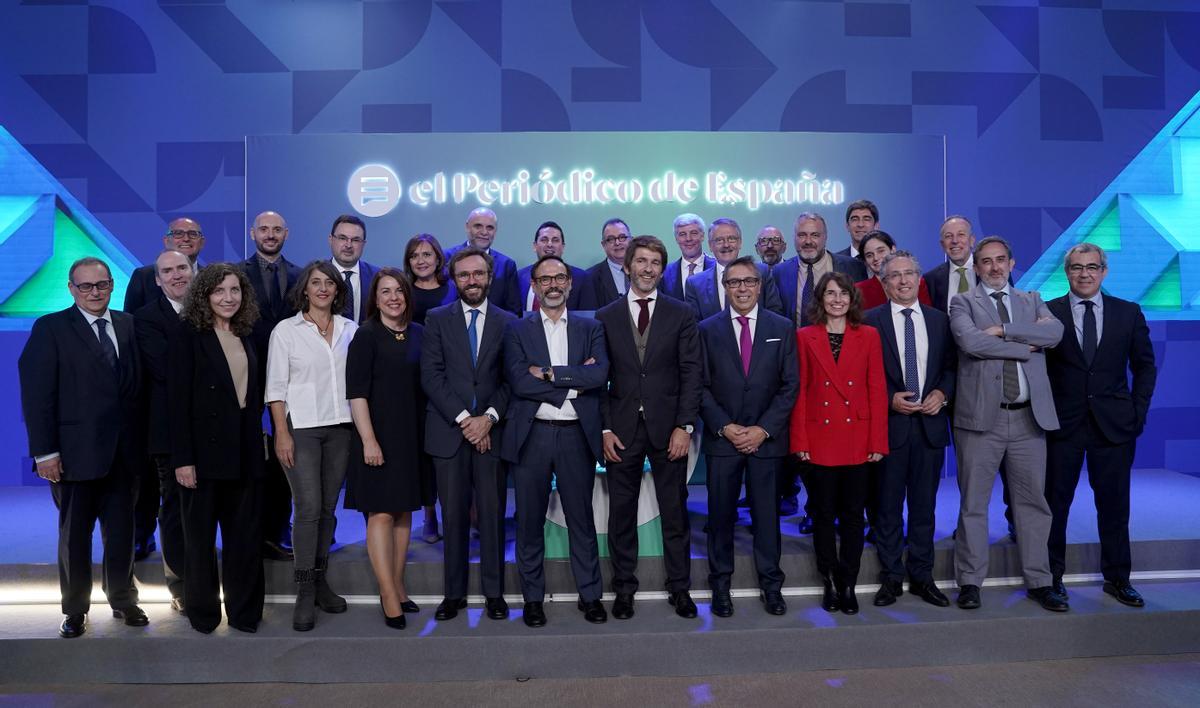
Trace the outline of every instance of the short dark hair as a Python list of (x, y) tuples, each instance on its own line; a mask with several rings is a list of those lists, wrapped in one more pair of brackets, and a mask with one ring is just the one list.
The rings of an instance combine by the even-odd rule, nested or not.
[(210, 301), (210, 297), (217, 287), (230, 275), (236, 276), (242, 293), (241, 305), (230, 321), (230, 328), (235, 335), (242, 337), (250, 335), (260, 316), (257, 299), (249, 279), (241, 268), (229, 262), (220, 262), (208, 265), (197, 273), (190, 286), (182, 306), (180, 317), (198, 331), (213, 329), (215, 320)]
[(399, 269), (390, 266), (386, 266), (379, 269), (373, 277), (369, 286), (367, 299), (364, 309), (364, 321), (370, 319), (380, 319), (377, 298), (377, 290), (382, 277), (392, 277), (397, 281), (405, 300), (405, 311), (401, 318), (401, 327), (406, 327), (412, 321), (413, 299), (412, 285), (407, 275)]
[(614, 217), (605, 221), (602, 226), (601, 233), (602, 239), (604, 230), (606, 230), (608, 226), (618, 223), (625, 227), (626, 233), (630, 233), (630, 229), (627, 223), (621, 217)]
[(444, 284), (447, 280), (444, 251), (439, 242), (432, 234), (420, 233), (412, 237), (407, 243), (405, 249), (403, 267), (404, 272), (409, 278), (411, 282), (415, 283), (416, 277), (411, 268), (410, 262), (417, 247), (422, 243), (429, 244), (434, 253), (436, 259), (435, 272), (435, 277), (439, 285)]
[(869, 200), (862, 199), (852, 202), (847, 206), (845, 214), (845, 221), (848, 222), (853, 211), (864, 209), (868, 210), (872, 216), (874, 221), (878, 222), (879, 218), (879, 211), (875, 204)]
[(978, 241), (975, 246), (975, 253), (979, 252), (985, 245), (996, 243), (1003, 245), (1006, 250), (1008, 258), (1011, 260), (1013, 257), (1012, 249), (1008, 242), (1003, 238), (996, 235), (988, 236)]
[(862, 261), (866, 243), (872, 239), (881, 241), (891, 250), (896, 248), (896, 243), (892, 236), (886, 232), (881, 230), (873, 230), (865, 235), (860, 242), (858, 258)]
[(112, 273), (111, 269), (107, 263), (99, 258), (90, 256), (85, 256), (73, 262), (69, 270), (68, 280), (74, 285), (73, 275), (77, 268), (87, 266), (94, 266), (96, 265), (104, 267), (109, 279), (113, 279)]
[(548, 220), (541, 223), (535, 230), (533, 237), (533, 241), (536, 243), (541, 230), (548, 227), (556, 229), (560, 234), (564, 243), (565, 243), (565, 232), (561, 226), (556, 222), (552, 220)]
[(758, 266), (756, 261), (753, 256), (746, 255), (739, 257), (727, 264), (722, 274), (722, 286), (724, 286), (729, 270), (736, 266), (746, 266), (752, 269), (758, 274)]
[(290, 303), (295, 310), (306, 313), (310, 307), (306, 291), (307, 282), (315, 271), (319, 271), (333, 280), (336, 287), (336, 292), (331, 305), (331, 313), (340, 314), (344, 307), (348, 292), (342, 276), (328, 260), (314, 260), (304, 267), (295, 285), (289, 294)]
[(861, 294), (851, 278), (846, 274), (835, 270), (824, 274), (819, 278), (813, 291), (813, 297), (809, 304), (807, 315), (809, 321), (814, 324), (824, 325), (828, 319), (823, 303), (823, 292), (831, 281), (835, 283), (842, 289), (848, 291), (850, 298), (850, 305), (847, 312), (846, 319), (850, 325), (857, 326), (863, 321), (862, 302)]
[(567, 273), (569, 279), (571, 276), (570, 268), (561, 257), (554, 255), (546, 255), (540, 257), (533, 265), (530, 272), (531, 278), (536, 278), (540, 267), (544, 262), (551, 261), (556, 261), (562, 264)]
[(624, 258), (624, 266), (627, 271), (631, 271), (635, 253), (638, 248), (642, 248), (654, 251), (661, 257), (664, 271), (669, 261), (669, 257), (665, 246), (661, 240), (652, 235), (640, 235), (630, 240)]
[(489, 279), (494, 273), (494, 260), (488, 252), (473, 246), (468, 246), (454, 252), (451, 257), (447, 267), (448, 276), (453, 280), (455, 276), (455, 266), (461, 261), (472, 256), (478, 256), (483, 258), (487, 265), (487, 271), (489, 275)]
[(336, 231), (337, 226), (344, 223), (355, 225), (361, 228), (363, 232), (363, 239), (366, 240), (367, 236), (367, 231), (365, 223), (360, 217), (349, 214), (340, 214), (335, 220), (330, 230), (331, 237)]

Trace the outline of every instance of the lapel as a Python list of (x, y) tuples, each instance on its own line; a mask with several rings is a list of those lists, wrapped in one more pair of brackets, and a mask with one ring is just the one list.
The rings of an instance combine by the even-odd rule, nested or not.
[[(500, 308), (493, 306), (489, 303), (488, 313), (482, 339), (478, 344), (477, 361), (482, 361), (486, 353), (490, 352), (493, 347), (498, 347), (502, 337), (503, 324), (500, 318), (496, 313)], [(465, 324), (461, 329), (465, 340), (466, 334)], [(463, 317), (461, 310), (461, 302), (460, 300), (459, 317)]]
[[(1086, 366), (1083, 360), (1082, 351), (1077, 338), (1068, 294), (1047, 303), (1048, 309), (1063, 323), (1064, 333), (1059, 345), (1063, 355), (1067, 356), (1077, 363)], [(1107, 326), (1108, 308), (1105, 308), (1105, 323)]]
[[(633, 328), (637, 326), (629, 312), (628, 301), (625, 297), (617, 300), (618, 306), (609, 317), (612, 327), (606, 327), (606, 337), (612, 346), (614, 350), (620, 349), (632, 352), (634, 361), (637, 361), (637, 343), (633, 334)], [(644, 359), (638, 364), (644, 369), (650, 355), (650, 350), (656, 340), (654, 327), (650, 327), (650, 335), (647, 341), (647, 349)], [(651, 322), (655, 321), (661, 313), (661, 298), (656, 298), (656, 306)]]
[[(448, 334), (450, 338), (447, 349), (451, 351), (462, 352), (465, 356), (467, 361), (470, 361), (470, 348), (465, 321), (465, 312), (461, 299), (455, 301), (453, 305), (449, 310), (449, 330)], [(485, 335), (490, 328), (485, 326)]]
[[(810, 340), (812, 348), (816, 352), (817, 359), (829, 380), (842, 396), (848, 398), (843, 387), (843, 379), (838, 362), (834, 361), (825, 326), (817, 325), (810, 328), (805, 328), (806, 335)], [(842, 349), (848, 349), (853, 337), (851, 328), (847, 326)], [(845, 355), (840, 359), (845, 361)]]
[[(527, 334), (532, 341), (532, 350), (528, 353), (534, 362), (545, 362), (545, 366), (550, 366), (550, 357), (540, 312), (530, 312), (526, 317)], [(568, 358), (570, 355), (570, 321), (569, 319), (568, 336)]]
[(773, 332), (769, 332), (770, 326), (764, 320), (764, 315), (765, 309), (760, 305), (758, 310), (754, 336), (753, 338), (750, 370), (747, 380), (752, 379), (759, 368), (764, 365), (762, 361), (765, 357), (767, 350), (765, 346), (765, 339)]
[[(995, 300), (987, 294), (981, 281), (972, 292), (972, 296), (975, 300), (977, 304), (977, 308), (985, 312), (988, 319), (988, 324), (995, 325), (1002, 325), (996, 305)], [(1010, 318), (1014, 319), (1012, 309), (1010, 306)], [(1007, 299), (1011, 300), (1011, 296)]]
[(201, 347), (209, 361), (210, 368), (215, 371), (223, 391), (237, 406), (238, 403), (236, 390), (229, 367), (216, 332), (209, 329), (199, 333)]
[[(586, 358), (582, 356), (585, 345), (584, 341), (583, 324), (579, 317), (570, 315), (568, 311), (568, 319), (567, 330), (568, 342), (567, 365), (574, 365), (575, 361), (582, 362)], [(545, 337), (541, 337), (544, 344), (545, 342)]]
[[(724, 338), (726, 343), (725, 347), (736, 371), (746, 377), (743, 371), (739, 345), (740, 325), (731, 317), (727, 316), (722, 318), (724, 321), (722, 328), (727, 334)], [(753, 349), (752, 351), (752, 369), (753, 367)]]
[(919, 303), (915, 306), (920, 309), (924, 318), (928, 343), (923, 390), (921, 394), (922, 398), (938, 384), (936, 375), (942, 359), (944, 342), (940, 330), (935, 331), (934, 326), (930, 323), (934, 316), (929, 313), (936, 308), (924, 305)]
[[(897, 334), (893, 318), (890, 300), (884, 304), (879, 321), (880, 326), (878, 330), (884, 343), (885, 357), (888, 357), (886, 363), (886, 370), (896, 372), (901, 384), (903, 384), (903, 364), (897, 341)], [(928, 361), (933, 361), (931, 356)]]
[(714, 261), (714, 266), (706, 269), (705, 274), (709, 276), (705, 279), (709, 286), (710, 290), (709, 295), (711, 298), (712, 308), (717, 312), (723, 311), (720, 300), (720, 291), (721, 285), (718, 280), (717, 275), (717, 269)]
[[(107, 366), (104, 362), (104, 354), (99, 342), (96, 332), (76, 306), (72, 305), (70, 309), (70, 317), (71, 327), (82, 340), (90, 355), (90, 359), (103, 370), (107, 372)], [(121, 349), (128, 353), (123, 344)], [(118, 360), (122, 353), (118, 352)], [(118, 342), (120, 337), (118, 332)]]
[(181, 321), (179, 314), (176, 313), (165, 295), (158, 299), (157, 304), (158, 309), (164, 321), (166, 327), (165, 331), (169, 336), (174, 330), (174, 326), (176, 322)]

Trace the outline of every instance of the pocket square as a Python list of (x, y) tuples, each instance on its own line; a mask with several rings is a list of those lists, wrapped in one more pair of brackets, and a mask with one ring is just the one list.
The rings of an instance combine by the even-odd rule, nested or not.
[(772, 338), (770, 339), (766, 339), (765, 342), (766, 343), (780, 342), (782, 340), (779, 338)]

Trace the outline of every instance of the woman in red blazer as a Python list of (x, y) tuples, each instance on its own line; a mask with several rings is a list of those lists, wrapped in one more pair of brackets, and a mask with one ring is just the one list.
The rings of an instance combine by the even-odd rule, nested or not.
[[(834, 271), (819, 278), (809, 310), (809, 320), (815, 323), (796, 332), (801, 385), (790, 422), (790, 450), (808, 465), (804, 483), (809, 491), (808, 510), (813, 519), (813, 536), (818, 570), (824, 579), (823, 609), (855, 614), (859, 609), (854, 592), (864, 543), (864, 511), (868, 482), (867, 463), (879, 461), (888, 451), (887, 398), (880, 339), (876, 329), (862, 324), (861, 296), (848, 276)], [(842, 545), (839, 554), (835, 537), (835, 518)]]
[[(865, 236), (860, 244), (860, 251), (870, 277), (854, 284), (861, 294), (861, 308), (863, 312), (884, 304), (888, 301), (879, 276), (883, 260), (887, 255), (896, 252), (895, 240), (885, 231), (872, 231)], [(918, 301), (923, 304), (933, 306), (925, 281), (922, 277), (919, 282)]]

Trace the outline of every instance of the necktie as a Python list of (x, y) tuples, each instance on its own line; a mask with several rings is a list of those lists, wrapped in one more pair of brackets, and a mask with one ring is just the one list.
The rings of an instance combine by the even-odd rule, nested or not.
[(341, 314), (348, 319), (354, 320), (355, 304), (355, 294), (352, 280), (353, 270), (344, 270), (344, 281), (346, 288), (346, 300)]
[(279, 289), (277, 275), (277, 263), (266, 263), (265, 269), (266, 269), (265, 283), (264, 283), (269, 309), (274, 312), (279, 296)]
[(117, 369), (118, 359), (116, 350), (114, 344), (107, 334), (107, 328), (108, 322), (104, 319), (97, 319), (95, 322), (98, 333), (99, 342), (106, 362), (115, 372)]
[(1086, 308), (1084, 313), (1082, 339), (1082, 349), (1085, 362), (1091, 367), (1097, 348), (1097, 325), (1094, 308), (1095, 304), (1092, 300), (1084, 300), (1080, 303)]
[(629, 281), (628, 275), (623, 275), (620, 281), (619, 290), (619, 295), (625, 295), (627, 292)]
[(957, 288), (957, 293), (963, 293), (967, 292), (969, 288), (969, 284), (966, 273), (966, 270), (964, 266), (958, 266), (955, 270), (959, 277), (959, 280)]
[(808, 307), (814, 295), (813, 266), (810, 262), (807, 266), (806, 280), (803, 285), (800, 301), (800, 311), (798, 314), (798, 319), (801, 327), (810, 324), (807, 315)]
[(904, 377), (906, 389), (920, 397), (919, 373), (915, 337), (915, 326), (912, 318), (913, 312), (912, 308), (906, 308), (900, 311), (905, 317), (904, 334), (905, 338), (904, 357)]
[(637, 323), (639, 334), (644, 334), (647, 327), (648, 327), (650, 318), (648, 305), (652, 298), (642, 298), (634, 300), (640, 307)]
[(534, 313), (540, 311), (540, 302), (535, 292), (534, 294), (533, 292), (532, 305), (531, 309)]
[(696, 263), (688, 263), (688, 276), (689, 278), (695, 274)]
[(475, 366), (477, 362), (478, 348), (478, 332), (477, 325), (479, 310), (473, 308), (469, 310), (471, 319), (467, 328), (471, 355), (472, 365)]
[[(1016, 360), (1006, 359), (1003, 363), (1003, 393), (1005, 401), (1012, 402), (1019, 396), (1020, 388)], [(990, 294), (995, 300), (1001, 322), (1006, 324), (1011, 322), (1010, 314), (1003, 300), (1005, 293), (1001, 291), (997, 291)]]
[(741, 358), (744, 373), (747, 377), (750, 370), (752, 347), (752, 340), (749, 322), (749, 318), (745, 316), (735, 317), (741, 326), (739, 343)]

